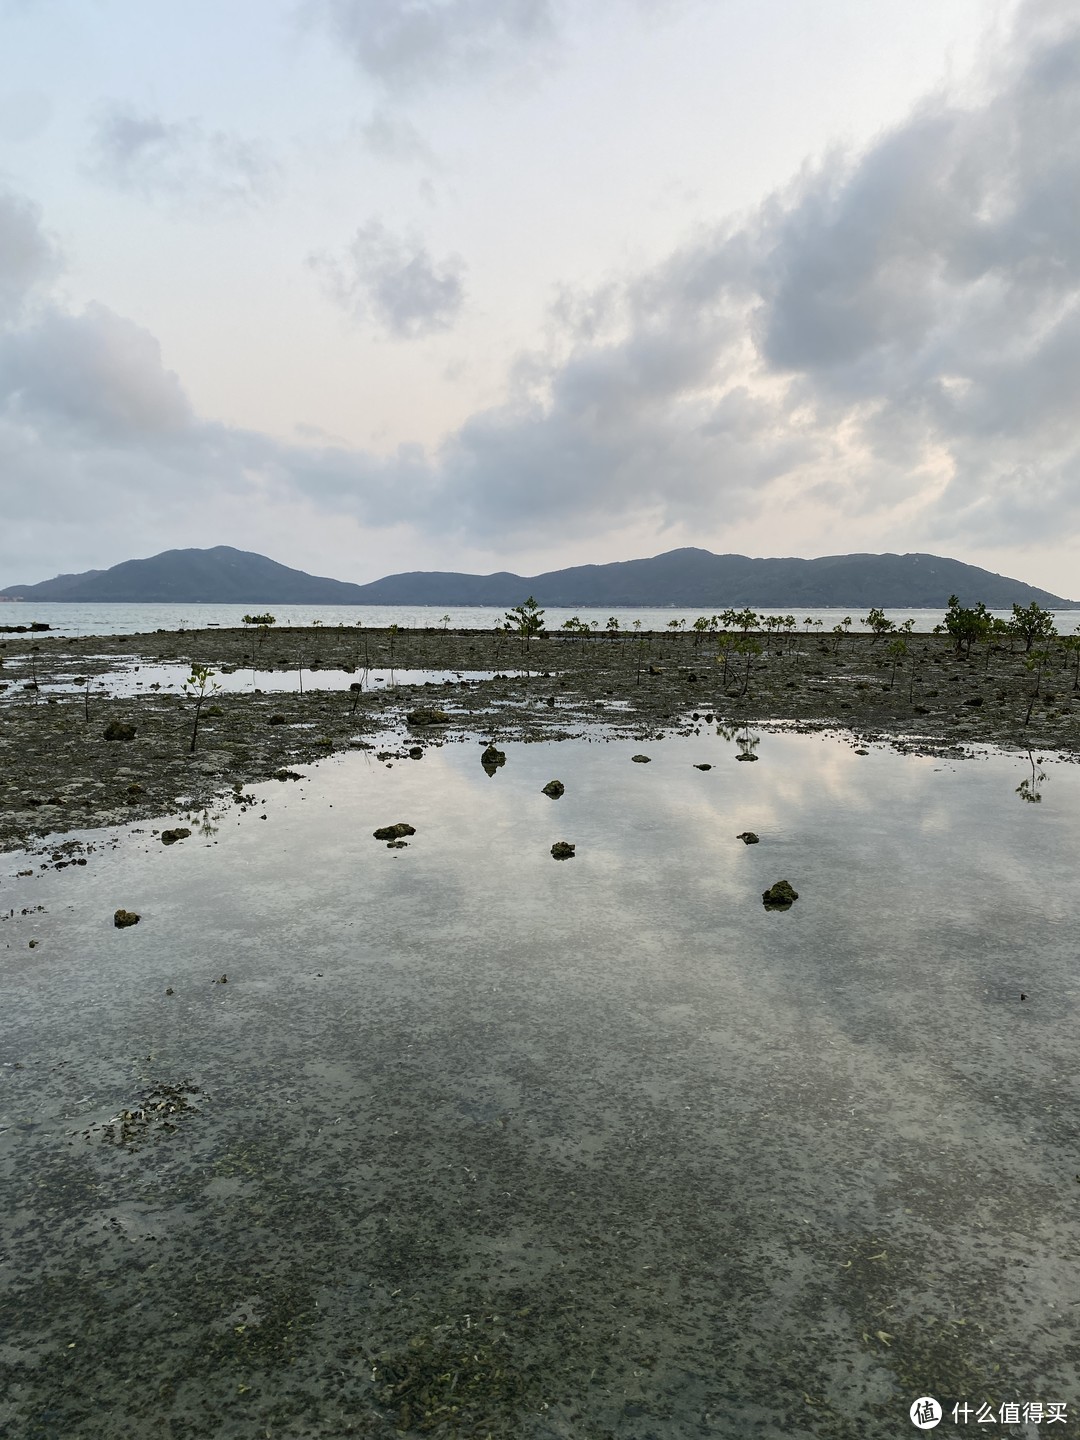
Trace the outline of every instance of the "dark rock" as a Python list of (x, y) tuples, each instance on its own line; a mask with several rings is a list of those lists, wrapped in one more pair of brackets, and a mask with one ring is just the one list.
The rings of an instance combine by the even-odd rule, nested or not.
[(787, 880), (780, 880), (763, 893), (762, 898), (765, 909), (788, 910), (798, 897), (797, 893)]
[(565, 788), (562, 782), (558, 780), (551, 780), (542, 788), (542, 792), (552, 798), (560, 798), (564, 793)]
[(552, 857), (558, 860), (563, 860), (569, 858), (574, 858), (576, 848), (575, 844), (563, 841), (555, 843), (551, 848), (551, 853)]
[(651, 757), (643, 754), (638, 754), (631, 757), (632, 762), (642, 764), (651, 763)]
[(282, 725), (288, 723), (286, 717), (281, 714), (272, 714), (267, 721), (268, 725)]
[(493, 776), (497, 769), (505, 764), (506, 758), (505, 752), (498, 750), (493, 744), (489, 744), (481, 756), (481, 763), (485, 771), (489, 776)]
[(162, 843), (166, 845), (171, 845), (182, 839), (190, 837), (192, 831), (185, 827), (178, 827), (173, 829), (168, 829), (161, 832), (160, 838)]
[(754, 832), (751, 831), (741, 832), (737, 837), (747, 845), (750, 845), (759, 843), (759, 836)]
[(707, 771), (711, 770), (712, 766), (710, 763), (696, 763), (694, 767), (702, 771)]
[(408, 725), (418, 727), (437, 725), (445, 725), (450, 723), (450, 717), (444, 710), (433, 707), (422, 706), (406, 713), (406, 721)]
[(138, 924), (141, 918), (137, 913), (120, 908), (115, 911), (113, 919), (115, 928), (125, 928)]
[(415, 835), (416, 831), (414, 827), (403, 821), (392, 825), (379, 828), (373, 832), (374, 838), (386, 841), (398, 840), (405, 836)]
[(408, 842), (402, 839), (387, 841), (387, 849), (396, 849), (407, 848)]
[(744, 762), (752, 762), (757, 761), (759, 757), (755, 754), (743, 752), (739, 754), (735, 757), (737, 761)]
[(103, 732), (103, 738), (107, 741), (121, 741), (128, 742), (134, 740), (137, 732), (135, 726), (114, 720), (109, 723)]
[(415, 746), (410, 748), (408, 752), (409, 758), (416, 760), (423, 759), (424, 751), (420, 746)]

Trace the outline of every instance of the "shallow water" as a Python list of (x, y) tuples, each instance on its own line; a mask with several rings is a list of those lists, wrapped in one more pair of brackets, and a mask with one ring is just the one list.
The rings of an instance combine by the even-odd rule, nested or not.
[[(365, 691), (375, 688), (390, 688), (400, 685), (445, 685), (514, 679), (543, 672), (514, 670), (495, 673), (486, 671), (358, 667), (354, 669), (280, 667), (276, 669), (213, 669), (206, 694), (290, 693), (319, 691), (347, 691), (355, 684)], [(122, 665), (90, 677), (90, 697), (110, 696), (126, 698), (160, 690), (180, 692), (193, 673), (190, 664), (145, 663)], [(82, 693), (86, 682), (78, 684), (71, 678), (53, 680), (43, 675), (38, 686), (40, 695)], [(25, 699), (20, 687), (12, 687), (3, 700)], [(83, 656), (81, 662), (111, 657)]]
[[(919, 1394), (954, 1403), (1077, 1403), (1077, 967), (1075, 907), (1080, 770), (1044, 761), (1032, 805), (1018, 791), (1033, 767), (1010, 756), (948, 762), (803, 735), (706, 735), (653, 742), (506, 744), (507, 763), (489, 778), (474, 744), (431, 747), (420, 762), (347, 754), (208, 816), (183, 843), (166, 848), (148, 831), (95, 833), (86, 866), (55, 872), (48, 857), (2, 856), (0, 946), (0, 1187), (0, 1434), (65, 1438), (445, 1434), (543, 1437), (886, 1436), (913, 1433), (907, 1409)], [(766, 912), (760, 893), (781, 877), (800, 893), (789, 912)], [(388, 850), (370, 832), (401, 819), (417, 827), (406, 849)], [(117, 906), (142, 914), (138, 927), (114, 929)], [(552, 843), (576, 843), (573, 860), (553, 861)], [(554, 802), (539, 791), (557, 776), (567, 792)]]

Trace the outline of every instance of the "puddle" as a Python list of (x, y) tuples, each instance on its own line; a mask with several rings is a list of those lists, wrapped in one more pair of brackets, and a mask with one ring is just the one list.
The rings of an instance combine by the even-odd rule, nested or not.
[[(276, 670), (216, 669), (212, 672), (212, 693), (288, 693), (320, 691), (347, 691), (356, 683), (364, 690), (402, 686), (438, 686), (464, 683), (483, 684), (523, 678), (536, 678), (544, 672), (513, 670), (504, 672), (374, 668), (342, 669), (305, 667), (302, 671), (280, 668)], [(192, 672), (190, 665), (145, 663), (113, 669), (90, 677), (90, 696), (130, 697), (160, 691), (180, 693)], [(86, 683), (76, 684), (73, 679), (53, 680), (43, 676), (38, 687), (40, 695), (83, 693)], [(24, 698), (22, 684), (9, 689), (6, 699)]]
[[(958, 765), (813, 736), (744, 730), (663, 740), (504, 744), (506, 763), (488, 776), (477, 744), (447, 744), (390, 770), (367, 752), (342, 755), (197, 818), (184, 840), (165, 847), (149, 827), (94, 834), (86, 866), (40, 871), (36, 856), (0, 856), (0, 1323), (0, 1434), (68, 1437), (221, 1437), (382, 1435), (887, 1437), (908, 1433), (911, 1401), (932, 1394), (943, 1404), (1077, 1403), (1078, 1003), (1075, 902), (1080, 769), (995, 755)], [(788, 911), (766, 910), (761, 892), (783, 877), (799, 894)], [(373, 839), (372, 830), (402, 821), (415, 828), (399, 849)], [(117, 907), (140, 914), (137, 926), (114, 928)], [(577, 847), (561, 864), (549, 852), (562, 839)]]

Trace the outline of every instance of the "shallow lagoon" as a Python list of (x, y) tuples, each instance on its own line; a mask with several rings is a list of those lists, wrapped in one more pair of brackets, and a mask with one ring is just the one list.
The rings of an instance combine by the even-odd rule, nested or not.
[[(0, 1434), (69, 1438), (454, 1434), (534, 1437), (892, 1436), (911, 1432), (907, 1406), (927, 1392), (948, 1403), (1080, 1402), (1075, 1346), (1078, 1251), (1076, 821), (1080, 771), (1046, 762), (1037, 806), (1016, 793), (1032, 767), (1012, 756), (948, 762), (811, 736), (764, 734), (754, 763), (734, 763), (749, 747), (706, 733), (661, 741), (506, 745), (507, 764), (489, 778), (474, 744), (431, 747), (420, 762), (352, 754), (321, 763), (306, 780), (259, 787), (256, 806), (228, 804), (176, 847), (130, 831), (59, 874), (19, 855), (0, 865), (1, 1016)], [(783, 876), (801, 896), (788, 913), (767, 913), (760, 892)], [(370, 831), (401, 819), (417, 827), (408, 848), (389, 851)], [(112, 927), (118, 905), (142, 914), (137, 928)], [(550, 858), (558, 839), (577, 844), (573, 861)], [(557, 802), (539, 792), (555, 776), (567, 786)]]

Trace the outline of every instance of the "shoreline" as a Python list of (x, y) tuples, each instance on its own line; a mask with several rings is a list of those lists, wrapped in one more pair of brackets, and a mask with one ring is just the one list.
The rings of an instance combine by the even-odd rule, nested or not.
[[(982, 646), (970, 657), (957, 655), (949, 636), (907, 634), (905, 655), (889, 655), (887, 639), (865, 634), (752, 636), (762, 653), (739, 651), (737, 636), (658, 633), (536, 636), (527, 647), (506, 632), (437, 630), (400, 632), (314, 627), (277, 632), (219, 628), (73, 639), (40, 632), (0, 637), (0, 850), (22, 849), (43, 836), (150, 819), (195, 806), (339, 751), (389, 744), (388, 758), (451, 741), (559, 741), (588, 731), (648, 741), (706, 726), (847, 731), (864, 743), (887, 743), (906, 751), (961, 756), (965, 747), (988, 745), (1016, 753), (1038, 750), (1080, 760), (1080, 690), (1076, 689), (1076, 657), (1057, 641), (1041, 674), (1029, 667), (1021, 645)], [(334, 671), (342, 689), (208, 694), (200, 716), (196, 750), (189, 752), (195, 702), (166, 688), (126, 697), (100, 695), (82, 692), (50, 693), (50, 686), (108, 674), (116, 663), (204, 665), (217, 672), (252, 668), (257, 671)], [(489, 679), (403, 684), (349, 692), (344, 675), (363, 686), (369, 669), (487, 672)], [(449, 724), (409, 725), (406, 714), (424, 705), (446, 710)], [(135, 728), (132, 740), (105, 740), (111, 723)]]

